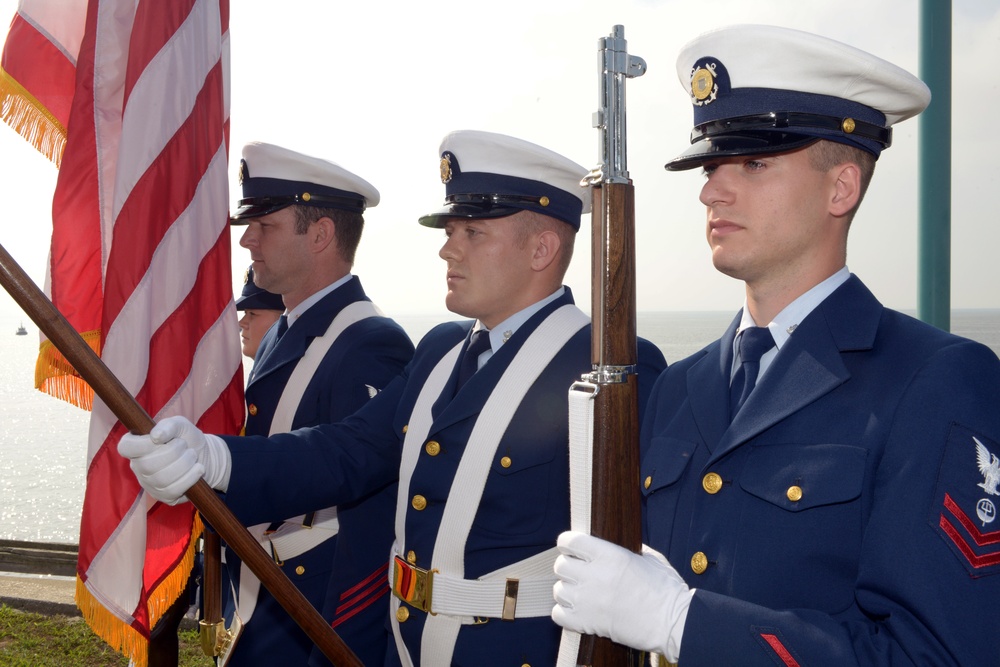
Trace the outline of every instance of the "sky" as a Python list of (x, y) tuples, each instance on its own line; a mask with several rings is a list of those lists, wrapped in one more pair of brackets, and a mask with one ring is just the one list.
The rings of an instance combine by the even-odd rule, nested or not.
[[(681, 2), (673, 0), (510, 0), (501, 4), (443, 0), (370, 2), (231, 0), (231, 203), (240, 197), (236, 180), (241, 149), (247, 141), (267, 141), (336, 162), (377, 186), (382, 203), (366, 212), (366, 227), (354, 268), (372, 298), (387, 314), (440, 314), (444, 319), (445, 264), (437, 255), (444, 233), (417, 225), (417, 217), (439, 207), (445, 193), (438, 174), (439, 142), (450, 130), (473, 129), (504, 133), (546, 146), (590, 168), (599, 162), (599, 133), (591, 124), (598, 102), (597, 41), (622, 24), (630, 53), (646, 60), (646, 75), (627, 81), (628, 168), (636, 191), (637, 289), (639, 311), (737, 310), (743, 303), (743, 285), (714, 271), (704, 233), (705, 212), (697, 197), (705, 176), (699, 170), (671, 173), (662, 165), (687, 147), (692, 118), (688, 96), (676, 78), (675, 59), (682, 46), (703, 31), (735, 23), (767, 23), (816, 32), (866, 50), (919, 75), (919, 3), (914, 0), (755, 0), (709, 0)], [(993, 120), (1000, 98), (1000, 3), (981, 0), (953, 1), (952, 308), (1000, 308), (1000, 263), (995, 258), (1000, 236), (995, 195), (1000, 188), (1000, 163)], [(848, 264), (889, 308), (916, 309), (918, 298), (918, 119), (911, 119), (895, 127), (892, 147), (882, 154), (869, 192), (853, 224), (848, 247)], [(7, 126), (0, 133), (0, 242), (39, 285), (43, 282), (56, 169)], [(589, 306), (590, 276), (589, 242), (580, 242), (566, 281), (586, 310)], [(233, 282), (238, 291), (250, 254), (237, 244), (242, 228), (233, 228)], [(17, 320), (19, 308), (5, 295), (0, 295), (0, 314)], [(0, 0), (0, 23), (16, 12), (16, 0)], [(587, 218), (580, 233), (591, 236)]]

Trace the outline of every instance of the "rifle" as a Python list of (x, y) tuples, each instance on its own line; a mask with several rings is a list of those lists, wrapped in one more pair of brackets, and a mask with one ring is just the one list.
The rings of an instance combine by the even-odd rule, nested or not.
[[(1, 245), (0, 248), (0, 283), (18, 304), (108, 406), (125, 427), (135, 434), (148, 434), (155, 424), (152, 419), (102, 361)], [(339, 667), (363, 667), (361, 662), (305, 597), (280, 570), (273, 560), (233, 515), (204, 480), (200, 480), (185, 493), (187, 497), (240, 557), (333, 664)]]
[[(641, 536), (638, 441), (639, 437), (636, 324), (634, 189), (626, 168), (625, 79), (644, 75), (647, 64), (640, 58), (628, 55), (623, 26), (615, 25), (609, 37), (599, 39), (600, 108), (594, 115), (594, 127), (601, 131), (601, 164), (584, 179), (584, 185), (592, 185), (592, 372), (583, 376), (573, 389), (592, 392), (593, 436), (590, 533), (638, 552), (641, 548)], [(642, 653), (602, 638), (582, 637), (576, 664), (606, 667), (641, 665)]]

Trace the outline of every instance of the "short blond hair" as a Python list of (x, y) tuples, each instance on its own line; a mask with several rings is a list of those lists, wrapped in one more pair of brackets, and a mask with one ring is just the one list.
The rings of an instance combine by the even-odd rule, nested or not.
[(811, 166), (818, 171), (825, 172), (841, 164), (850, 163), (857, 165), (860, 172), (860, 191), (858, 201), (849, 213), (852, 221), (866, 193), (872, 178), (877, 158), (872, 153), (859, 148), (838, 142), (826, 140), (820, 140), (808, 146), (807, 151)]
[(519, 248), (524, 248), (531, 235), (545, 231), (552, 231), (557, 235), (560, 241), (561, 254), (558, 268), (560, 279), (565, 275), (571, 261), (575, 245), (576, 231), (572, 226), (560, 220), (529, 210), (523, 210), (516, 217), (515, 242)]

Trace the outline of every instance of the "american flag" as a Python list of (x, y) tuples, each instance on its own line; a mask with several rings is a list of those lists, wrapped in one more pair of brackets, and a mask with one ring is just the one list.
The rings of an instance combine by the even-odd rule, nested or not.
[[(228, 215), (229, 15), (227, 0), (22, 0), (5, 44), (0, 79), (0, 115), (61, 167), (53, 202), (53, 232), (47, 290), (57, 308), (98, 351), (108, 367), (154, 419), (182, 413), (208, 432), (237, 433), (243, 421), (243, 376), (236, 315), (233, 303)], [(194, 557), (194, 542), (202, 525), (190, 504), (170, 507), (147, 498), (115, 447), (125, 429), (100, 398), (93, 400), (87, 455), (87, 484), (81, 521), (76, 602), (94, 631), (139, 666), (146, 664), (149, 631), (185, 588)], [(52, 349), (40, 365), (53, 381), (48, 390), (85, 406), (90, 398)]]

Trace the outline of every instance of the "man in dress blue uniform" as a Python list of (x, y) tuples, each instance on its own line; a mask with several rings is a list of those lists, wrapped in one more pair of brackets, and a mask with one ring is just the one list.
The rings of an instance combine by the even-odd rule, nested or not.
[[(390, 616), (396, 644), (386, 663), (428, 667), (554, 664), (560, 631), (550, 618), (556, 536), (569, 526), (568, 451), (568, 389), (590, 367), (590, 319), (574, 305), (571, 292), (562, 282), (590, 193), (579, 183), (589, 170), (541, 146), (499, 134), (463, 130), (446, 136), (441, 146), (440, 169), (446, 188), (445, 208), (420, 218), (423, 225), (444, 229), (447, 238), (439, 254), (447, 262), (447, 308), (473, 320), (439, 325), (423, 338), (405, 372), (356, 414), (334, 427), (322, 426), (266, 439), (205, 437), (184, 421), (162, 422), (150, 436), (131, 437), (121, 449), (141, 481), (155, 496), (173, 502), (203, 474), (212, 487), (226, 491), (226, 502), (239, 518), (276, 506), (293, 513), (318, 503), (338, 503), (398, 478), (399, 486), (390, 574), (394, 591)], [(640, 405), (665, 364), (661, 353), (648, 341), (639, 341)], [(279, 454), (295, 450), (295, 459)]]
[(746, 283), (746, 303), (721, 339), (669, 369), (658, 379), (643, 428), (641, 473), (647, 550), (640, 556), (580, 533), (561, 534), (553, 618), (572, 630), (602, 635), (684, 665), (1000, 665), (1000, 529), (995, 519), (1000, 466), (1000, 362), (989, 349), (883, 307), (846, 265), (847, 231), (880, 151), (890, 144), (891, 125), (923, 111), (931, 98), (924, 84), (905, 71), (852, 47), (810, 34), (767, 26), (739, 26), (708, 33), (685, 46), (677, 62), (678, 75), (695, 108), (691, 148), (666, 165), (670, 171), (703, 166), (708, 239), (716, 269)]
[[(262, 339), (246, 389), (247, 412), (246, 435), (263, 435), (339, 421), (357, 410), (401, 372), (412, 356), (413, 345), (398, 324), (380, 314), (351, 271), (364, 224), (363, 211), (379, 202), (379, 192), (366, 181), (336, 164), (269, 144), (254, 142), (244, 146), (241, 167), (242, 198), (231, 223), (247, 227), (239, 243), (250, 251), (254, 282), (260, 290), (280, 295), (285, 312)], [(384, 623), (389, 595), (385, 580), (385, 556), (392, 543), (391, 521), (395, 510), (395, 486), (389, 482), (343, 504), (315, 505), (285, 514), (267, 508), (247, 526), (311, 603), (320, 609), (328, 597), (337, 601), (327, 617), (353, 651), (368, 663), (383, 658), (388, 638)], [(227, 549), (224, 590), (226, 619), (244, 627), (224, 661), (231, 665), (306, 665), (313, 643), (232, 552)], [(295, 453), (288, 452), (289, 463), (297, 464)]]
[(240, 297), (235, 302), (236, 310), (244, 312), (239, 321), (241, 334), (242, 352), (246, 356), (253, 360), (264, 335), (267, 331), (279, 318), (285, 309), (281, 296), (270, 292), (256, 285), (253, 274), (253, 268), (251, 264), (246, 271)]

